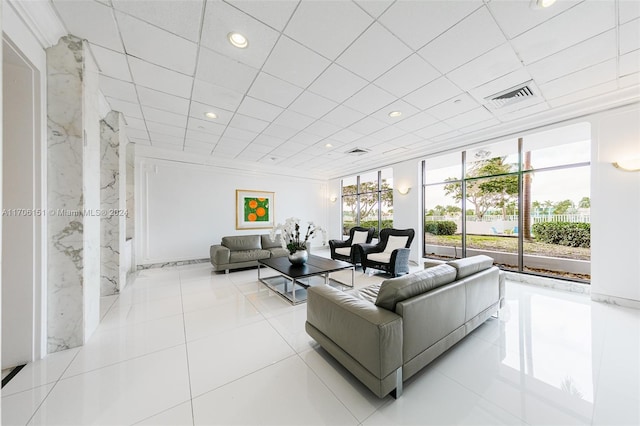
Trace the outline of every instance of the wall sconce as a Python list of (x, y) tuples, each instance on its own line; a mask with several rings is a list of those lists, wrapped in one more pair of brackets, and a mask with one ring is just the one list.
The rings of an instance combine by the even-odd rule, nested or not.
[(410, 192), (411, 188), (410, 186), (399, 186), (397, 189), (400, 194), (402, 195), (406, 195)]
[(613, 163), (613, 166), (622, 170), (629, 171), (640, 171), (640, 158), (635, 158), (631, 159), (624, 159)]
[(337, 196), (335, 195), (331, 195), (329, 198), (329, 200), (333, 203), (335, 203), (337, 200)]

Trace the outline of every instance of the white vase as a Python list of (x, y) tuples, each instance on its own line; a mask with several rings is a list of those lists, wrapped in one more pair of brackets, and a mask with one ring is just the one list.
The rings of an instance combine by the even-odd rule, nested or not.
[(302, 265), (306, 263), (308, 259), (308, 251), (306, 250), (297, 250), (292, 254), (288, 254), (288, 258), (290, 262), (294, 265)]

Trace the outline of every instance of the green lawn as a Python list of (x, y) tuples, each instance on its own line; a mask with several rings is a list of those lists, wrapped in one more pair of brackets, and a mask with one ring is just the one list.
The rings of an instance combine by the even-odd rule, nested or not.
[[(590, 248), (577, 248), (538, 242), (528, 242), (524, 241), (524, 253), (529, 254), (553, 257), (574, 259), (581, 260), (590, 260)], [(509, 252), (516, 253), (518, 246), (518, 237), (512, 236), (467, 235), (467, 248)], [(461, 235), (443, 236), (436, 236), (427, 233), (425, 236), (425, 243), (436, 245), (461, 247)]]

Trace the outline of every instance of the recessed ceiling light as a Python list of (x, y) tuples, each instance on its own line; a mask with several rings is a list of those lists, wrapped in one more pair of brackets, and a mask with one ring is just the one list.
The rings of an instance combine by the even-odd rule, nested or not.
[(402, 112), (400, 111), (390, 111), (388, 115), (393, 118), (400, 117), (402, 114)]
[(204, 114), (206, 118), (213, 119), (217, 119), (218, 117), (216, 113), (212, 112), (207, 112)]
[(327, 148), (330, 148), (334, 146), (330, 143), (329, 143), (325, 144), (326, 149)]
[(556, 1), (557, 0), (532, 0), (531, 3), (531, 7), (535, 9), (542, 9), (547, 8), (553, 5)]
[(231, 44), (236, 47), (245, 49), (244, 48), (248, 47), (248, 39), (243, 35), (239, 33), (235, 32), (230, 32), (228, 35), (228, 39)]

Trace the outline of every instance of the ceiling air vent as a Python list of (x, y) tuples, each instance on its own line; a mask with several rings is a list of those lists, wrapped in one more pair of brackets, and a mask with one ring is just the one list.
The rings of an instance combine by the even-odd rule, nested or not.
[(361, 148), (355, 148), (345, 152), (348, 154), (357, 156), (365, 154), (369, 152), (369, 150)]
[(531, 86), (530, 82), (525, 83), (490, 96), (485, 99), (493, 109), (499, 109), (513, 104), (522, 102), (537, 97)]

